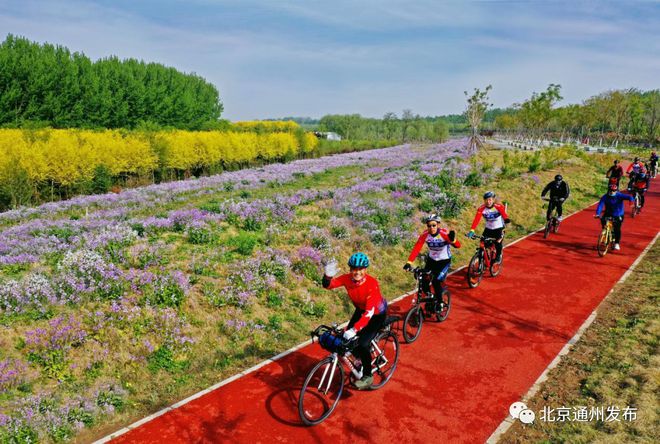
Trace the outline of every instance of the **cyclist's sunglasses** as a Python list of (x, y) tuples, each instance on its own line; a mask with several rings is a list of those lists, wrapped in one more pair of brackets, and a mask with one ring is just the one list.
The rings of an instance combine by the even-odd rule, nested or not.
[(427, 227), (431, 228), (439, 226), (436, 224), (427, 224)]

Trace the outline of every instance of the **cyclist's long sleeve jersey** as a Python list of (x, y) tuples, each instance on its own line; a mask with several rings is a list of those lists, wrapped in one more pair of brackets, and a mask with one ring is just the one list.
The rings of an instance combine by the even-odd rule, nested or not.
[(610, 167), (610, 168), (606, 174), (607, 177), (612, 177), (617, 178), (623, 176), (623, 168), (619, 165), (615, 166)]
[(420, 235), (409, 256), (408, 262), (413, 262), (420, 252), (425, 244), (427, 244), (429, 249), (429, 256), (432, 260), (437, 261), (443, 260), (451, 258), (451, 254), (450, 245), (460, 249), (461, 245), (460, 242), (456, 239), (453, 245), (449, 239), (449, 232), (445, 229), (440, 229), (435, 237), (426, 231)]
[(471, 226), (471, 230), (475, 230), (483, 216), (486, 221), (486, 228), (491, 229), (498, 229), (504, 227), (504, 220), (509, 218), (503, 205), (499, 203), (495, 203), (492, 207), (488, 208), (485, 204), (480, 206), (477, 211), (476, 215)]
[(355, 307), (364, 311), (360, 319), (355, 323), (354, 328), (356, 332), (360, 330), (366, 326), (374, 314), (378, 314), (385, 313), (387, 309), (387, 303), (381, 294), (378, 281), (370, 275), (366, 275), (364, 280), (359, 283), (353, 281), (352, 276), (349, 272), (340, 276), (330, 279), (325, 275), (323, 285), (326, 289), (332, 289), (343, 286), (346, 290)]
[(634, 163), (630, 164), (626, 170), (626, 173), (630, 173), (632, 171), (636, 174), (640, 173), (641, 172), (646, 172), (644, 165), (640, 162), (636, 163)]
[(567, 199), (570, 194), (570, 189), (568, 183), (563, 181), (559, 184), (555, 181), (551, 181), (553, 182), (548, 183), (541, 193), (541, 197), (544, 197), (550, 191), (550, 198), (560, 198)]
[(634, 201), (633, 196), (618, 192), (613, 197), (608, 194), (603, 195), (600, 200), (598, 206), (596, 210), (596, 215), (600, 216), (604, 208), (604, 216), (608, 216), (619, 217), (624, 215), (624, 200)]

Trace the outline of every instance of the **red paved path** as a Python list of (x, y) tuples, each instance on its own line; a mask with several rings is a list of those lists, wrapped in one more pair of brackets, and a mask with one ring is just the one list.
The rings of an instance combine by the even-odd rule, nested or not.
[[(593, 219), (593, 207), (564, 220), (560, 233), (546, 240), (538, 233), (506, 249), (503, 273), (497, 278), (485, 278), (477, 289), (467, 289), (462, 272), (449, 278), (454, 304), (448, 320), (443, 324), (426, 323), (419, 339), (412, 345), (402, 345), (399, 365), (392, 379), (383, 389), (372, 392), (348, 392), (329, 419), (315, 427), (301, 427), (297, 413), (297, 396), (305, 374), (323, 353), (318, 345), (308, 346), (160, 417), (120, 437), (113, 442), (196, 443), (224, 442), (261, 443), (427, 442), (475, 443), (485, 441), (507, 415), (509, 405), (522, 397), (567, 342), (654, 237), (660, 228), (660, 193), (653, 189), (660, 181), (654, 181), (643, 213), (635, 219), (629, 218), (629, 207), (623, 227), (622, 251), (600, 258), (594, 249), (600, 223)], [(476, 243), (466, 241), (468, 249)]]

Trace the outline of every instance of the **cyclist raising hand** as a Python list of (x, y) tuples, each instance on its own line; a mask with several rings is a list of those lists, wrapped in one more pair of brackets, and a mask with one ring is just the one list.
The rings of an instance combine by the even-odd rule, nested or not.
[(338, 271), (336, 262), (331, 262), (326, 265), (322, 283), (323, 287), (329, 290), (343, 286), (346, 290), (355, 307), (355, 311), (344, 333), (344, 339), (348, 341), (357, 336), (357, 344), (353, 353), (362, 361), (363, 369), (363, 378), (355, 382), (355, 386), (360, 390), (369, 388), (373, 382), (371, 362), (370, 344), (386, 319), (387, 311), (387, 303), (381, 294), (378, 282), (375, 278), (367, 274), (366, 270), (369, 265), (369, 258), (363, 253), (358, 252), (350, 256), (348, 263), (351, 272), (335, 277)]
[(451, 255), (450, 246), (457, 248), (461, 247), (460, 243), (456, 238), (456, 233), (440, 227), (441, 218), (436, 214), (431, 214), (425, 219), (427, 227), (427, 231), (423, 232), (419, 237), (409, 256), (408, 261), (404, 266), (404, 270), (409, 271), (412, 267), (413, 262), (425, 244), (428, 246), (429, 250), (425, 265), (425, 271), (431, 271), (433, 279), (433, 292), (436, 297), (440, 296), (442, 291), (442, 283), (446, 278), (451, 262)]
[(468, 236), (472, 238), (475, 234), (475, 230), (479, 223), (482, 217), (486, 220), (486, 227), (483, 232), (482, 236), (496, 239), (498, 240), (495, 244), (497, 252), (496, 262), (501, 261), (502, 251), (502, 241), (505, 224), (511, 223), (505, 208), (501, 203), (495, 203), (496, 194), (492, 191), (488, 191), (483, 195), (484, 203), (478, 208)]

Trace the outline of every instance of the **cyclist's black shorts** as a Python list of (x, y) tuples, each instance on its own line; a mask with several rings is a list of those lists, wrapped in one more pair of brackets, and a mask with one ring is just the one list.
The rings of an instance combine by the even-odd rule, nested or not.
[(496, 229), (493, 229), (485, 228), (482, 235), (484, 237), (499, 239), (503, 238), (504, 227)]

